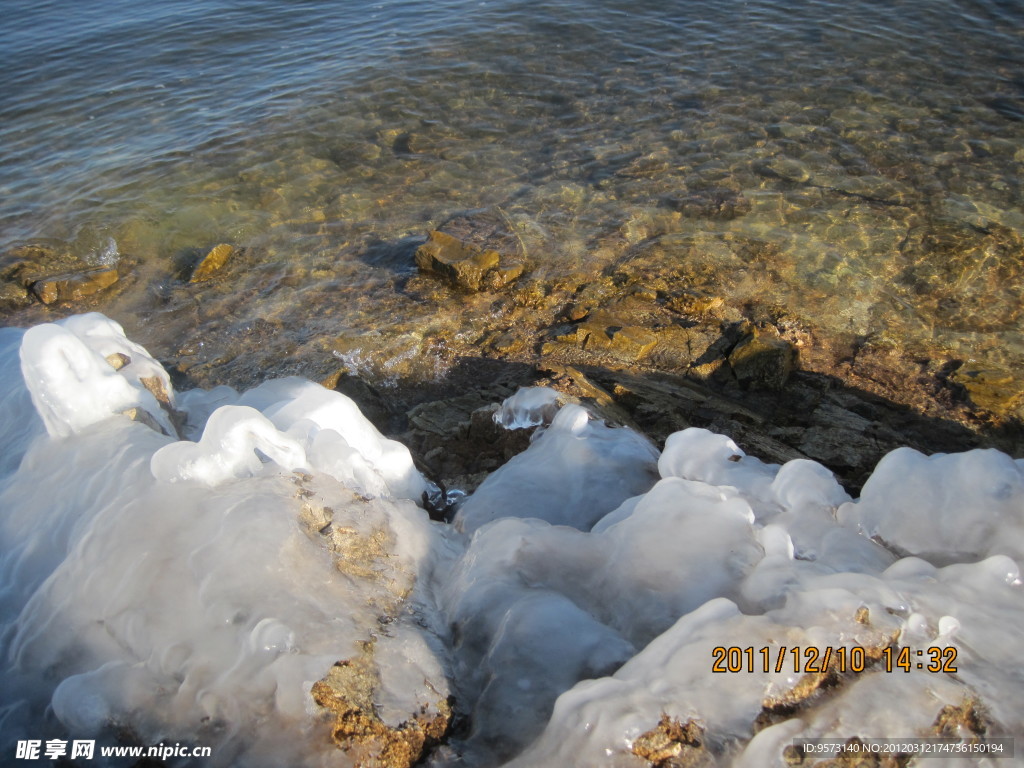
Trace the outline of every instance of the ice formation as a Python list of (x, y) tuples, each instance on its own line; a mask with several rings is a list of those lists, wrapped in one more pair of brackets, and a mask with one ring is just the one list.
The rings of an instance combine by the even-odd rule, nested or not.
[[(1024, 666), (1019, 648), (1024, 629), (1024, 463), (992, 450), (929, 457), (904, 448), (884, 458), (855, 501), (823, 466), (803, 459), (775, 466), (746, 455), (730, 438), (693, 428), (673, 434), (661, 452), (634, 431), (606, 426), (577, 404), (559, 404), (553, 391), (523, 390), (501, 406), (496, 420), (510, 428), (541, 425), (528, 449), (494, 472), (460, 507), (453, 526), (431, 521), (417, 503), (429, 487), (403, 446), (382, 436), (346, 397), (297, 378), (269, 381), (251, 390), (173, 391), (163, 368), (113, 322), (95, 313), (23, 331), (0, 328), (0, 412), (5, 450), (0, 462), (0, 762), (10, 759), (18, 739), (96, 738), (99, 743), (185, 741), (214, 747), (208, 766), (371, 765), (365, 745), (337, 751), (324, 680), (357, 667), (372, 679), (372, 715), (397, 733), (413, 716), (444, 712), (450, 694), (469, 728), (452, 734), (426, 758), (429, 766), (651, 766), (680, 761), (745, 768), (786, 765), (796, 737), (1011, 736), (1024, 749)], [(868, 657), (864, 671), (814, 673), (795, 667), (824, 648)], [(917, 760), (917, 765), (1021, 765), (1017, 758)], [(927, 670), (931, 655), (955, 660), (956, 672)], [(715, 658), (743, 668), (714, 673)], [(900, 648), (910, 649), (906, 670), (897, 661)]]
[[(300, 380), (275, 381), (242, 396), (228, 389), (176, 399), (159, 364), (104, 317), (92, 315), (21, 331), (3, 331), (0, 360), (10, 363), (20, 354), (23, 376), (6, 375), (0, 395), (6, 451), (0, 491), (0, 613), (4, 687), (0, 697), (1, 748), (6, 761), (18, 739), (91, 737), (112, 742), (127, 729), (139, 745), (179, 740), (214, 746), (213, 765), (336, 764), (325, 719), (310, 697), (310, 688), (338, 662), (356, 655), (372, 641), (382, 716), (400, 720), (446, 699), (447, 683), (428, 613), (432, 564), (446, 547), (422, 510), (405, 498), (425, 488), (406, 449), (380, 435), (347, 398)], [(169, 412), (180, 407), (193, 423), (202, 418), (196, 442), (176, 440)], [(141, 380), (155, 377), (170, 403), (166, 410)], [(141, 406), (153, 420), (132, 420)]]
[(560, 405), (558, 393), (554, 390), (544, 387), (524, 387), (504, 401), (494, 415), (495, 422), (507, 429), (520, 429), (534, 427), (551, 422)]
[[(646, 439), (632, 431), (610, 428), (598, 421), (591, 420), (586, 409), (571, 403), (560, 410), (540, 439), (535, 440), (528, 452), (512, 458), (501, 470), (490, 475), (462, 505), (455, 519), (456, 528), (470, 532), (500, 517), (508, 516), (541, 518), (551, 523), (587, 528), (626, 499), (647, 489), (653, 481), (658, 452)], [(511, 423), (521, 423), (522, 417), (512, 417)], [(510, 500), (517, 506), (510, 509)]]

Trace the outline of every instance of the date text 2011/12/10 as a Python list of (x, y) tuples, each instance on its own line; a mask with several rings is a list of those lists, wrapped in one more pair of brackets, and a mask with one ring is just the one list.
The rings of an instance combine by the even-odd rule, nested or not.
[(713, 662), (711, 671), (715, 673), (764, 672), (822, 673), (830, 670), (838, 673), (859, 672), (879, 664), (886, 672), (919, 670), (937, 673), (956, 673), (956, 647), (931, 647), (920, 649), (893, 646), (869, 649), (859, 646), (841, 646), (820, 648), (795, 646), (731, 647), (718, 646), (712, 650)]

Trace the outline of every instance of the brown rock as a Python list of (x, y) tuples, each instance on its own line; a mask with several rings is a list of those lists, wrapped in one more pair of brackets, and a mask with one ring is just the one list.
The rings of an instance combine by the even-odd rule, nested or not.
[(714, 765), (714, 759), (704, 745), (703, 729), (692, 719), (684, 724), (664, 713), (657, 726), (639, 736), (633, 743), (631, 749), (633, 754), (645, 760), (655, 768), (694, 768)]
[(132, 362), (131, 361), (129, 356), (123, 353), (116, 352), (109, 355), (105, 358), (109, 365), (116, 370), (119, 370)]
[(202, 260), (195, 266), (189, 281), (191, 283), (203, 282), (212, 278), (222, 269), (234, 252), (234, 247), (228, 244), (219, 244), (210, 250)]
[(677, 295), (670, 296), (666, 302), (666, 306), (670, 309), (681, 314), (701, 317), (711, 313), (724, 306), (725, 302), (722, 297), (694, 290), (692, 291), (685, 291)]
[(380, 681), (373, 655), (373, 642), (363, 643), (363, 651), (358, 657), (337, 662), (324, 679), (314, 683), (310, 693), (316, 703), (333, 714), (332, 737), (337, 746), (346, 752), (353, 765), (359, 768), (375, 768), (382, 765), (391, 768), (408, 768), (419, 763), (430, 749), (439, 743), (447, 734), (452, 716), (451, 702), (444, 700), (438, 701), (434, 707), (423, 707), (421, 712), (410, 713), (409, 719), (397, 725), (386, 724), (377, 714), (374, 699)]
[(7, 282), (0, 285), (0, 308), (12, 308), (26, 305), (31, 303), (31, 298), (27, 290), (23, 287), (15, 283)]
[(409, 430), (403, 439), (422, 459), (423, 468), (429, 476), (447, 487), (471, 492), (486, 475), (526, 448), (533, 430), (506, 430), (495, 423), (493, 417), (499, 402), (513, 393), (511, 389), (495, 385), (485, 390), (468, 392), (455, 397), (418, 404), (408, 412)]
[(58, 302), (77, 301), (101, 291), (117, 282), (119, 278), (118, 270), (114, 267), (105, 267), (58, 275), (41, 279), (32, 284), (32, 291), (42, 303), (49, 305)]
[(796, 350), (788, 341), (755, 330), (739, 342), (729, 355), (728, 361), (738, 382), (745, 388), (779, 390), (784, 386), (795, 366)]
[(755, 171), (765, 176), (799, 183), (806, 182), (810, 177), (810, 173), (806, 165), (799, 160), (781, 155), (776, 155), (757, 165)]
[(135, 407), (124, 411), (121, 413), (133, 421), (141, 423), (158, 433), (167, 435), (166, 431), (149, 412), (144, 409)]
[(670, 198), (668, 204), (688, 218), (705, 218), (722, 221), (728, 221), (739, 217), (751, 211), (751, 202), (741, 194), (725, 188), (698, 191), (691, 194)]
[(57, 245), (35, 244), (15, 248), (4, 254), (0, 262), (0, 278), (29, 290), (32, 284), (49, 276), (77, 272), (89, 269), (90, 265), (65, 251)]
[(429, 233), (427, 242), (420, 246), (415, 253), (415, 261), (421, 271), (433, 273), (445, 278), (454, 286), (468, 292), (498, 289), (518, 278), (524, 269), (521, 263), (504, 262), (497, 251), (483, 249), (440, 231), (434, 230)]
[(632, 362), (644, 357), (652, 351), (658, 342), (658, 337), (654, 332), (644, 327), (626, 324), (616, 316), (600, 309), (592, 313), (581, 323), (571, 331), (555, 338), (560, 342), (577, 345), (581, 349), (594, 353), (607, 354), (617, 359)]
[(966, 696), (959, 705), (948, 705), (941, 710), (932, 727), (932, 736), (939, 738), (947, 738), (966, 739), (971, 743), (977, 743), (980, 737), (985, 736), (991, 728), (992, 724), (987, 711), (983, 704), (977, 699), (971, 696)]
[(972, 403), (998, 416), (1004, 416), (1019, 406), (1024, 400), (1024, 385), (1008, 372), (992, 368), (986, 368), (970, 365), (958, 369), (949, 379), (963, 387)]
[[(791, 689), (779, 695), (766, 698), (762, 703), (762, 710), (754, 724), (755, 732), (790, 718), (820, 702), (823, 697), (834, 694), (863, 674), (867, 674), (880, 663), (887, 649), (895, 647), (899, 632), (887, 633), (875, 630), (870, 642), (860, 643), (864, 650), (864, 668), (857, 672), (845, 670), (838, 656), (830, 656), (828, 666), (821, 671), (805, 673)], [(854, 619), (860, 624), (861, 613)]]

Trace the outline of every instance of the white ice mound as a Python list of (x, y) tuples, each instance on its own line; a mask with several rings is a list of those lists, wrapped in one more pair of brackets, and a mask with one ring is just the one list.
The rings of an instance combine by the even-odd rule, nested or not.
[(21, 371), (33, 403), (49, 434), (56, 437), (64, 437), (131, 409), (142, 409), (169, 435), (175, 434), (174, 428), (153, 392), (162, 392), (169, 406), (173, 404), (173, 394), (167, 374), (143, 348), (126, 339), (120, 326), (102, 315), (92, 313), (67, 319), (59, 323), (39, 325), (26, 331), (20, 347)]
[[(115, 416), (127, 407), (152, 406), (143, 379), (161, 378), (145, 365), (142, 349), (118, 336), (119, 328), (94, 316), (19, 332), (0, 332), (0, 360), (11, 359), (20, 340), (25, 380), (8, 367), (0, 391), (5, 416), (34, 401), (51, 432), (47, 435), (31, 412), (0, 422), (0, 442), (19, 454), (0, 474), (0, 752), (13, 757), (17, 739), (96, 739), (98, 746), (116, 744), (128, 732), (130, 744), (187, 743), (212, 747), (211, 766), (338, 765), (339, 753), (330, 738), (329, 720), (309, 692), (341, 660), (369, 657), (377, 715), (391, 728), (438, 705), (448, 695), (447, 662), (430, 593), (435, 568), (446, 556), (445, 531), (409, 500), (394, 499), (386, 478), (408, 494), (415, 490), (412, 463), (365, 422), (350, 402), (307, 382), (276, 383), (252, 395), (273, 417), (245, 404), (230, 390), (180, 399), (202, 436), (198, 442), (177, 441), (139, 422)], [(371, 497), (340, 468), (347, 459), (369, 471), (381, 494)], [(334, 454), (327, 450), (328, 439), (359, 445)], [(318, 467), (329, 462), (342, 481)]]
[[(902, 559), (838, 518), (838, 510), (854, 507), (829, 471), (814, 462), (797, 460), (778, 467), (745, 456), (730, 439), (693, 428), (670, 437), (658, 465), (664, 478), (643, 494), (626, 500), (587, 531), (507, 515), (478, 529), (445, 591), (447, 610), (455, 628), (462, 671), (478, 692), (469, 747), (506, 758), (524, 745), (547, 716), (541, 737), (507, 765), (516, 767), (637, 765), (632, 748), (658, 742), (662, 720), (695, 724), (709, 753), (693, 757), (723, 766), (781, 765), (794, 736), (882, 738), (927, 733), (945, 708), (984, 706), (991, 733), (1024, 735), (1024, 677), (1011, 659), (1017, 634), (1024, 631), (1024, 601), (1017, 563), (1006, 555), (939, 568), (916, 558)], [(792, 664), (794, 653), (829, 647), (875, 654), (893, 645), (910, 648), (909, 672), (898, 666), (842, 678), (836, 692), (801, 698), (806, 675)], [(752, 670), (714, 673), (715, 648), (750, 654)], [(958, 653), (958, 675), (939, 674), (912, 666), (942, 653)], [(639, 651), (612, 677), (587, 680), (589, 672), (632, 651)], [(990, 477), (1016, 462), (994, 453), (976, 476)], [(511, 489), (488, 501), (500, 510), (515, 506), (522, 492)], [(964, 498), (964, 516), (984, 514), (985, 497)], [(561, 626), (543, 621), (547, 607), (558, 605), (567, 620)], [(933, 499), (925, 495), (913, 501), (920, 520), (927, 520)], [(574, 677), (581, 681), (554, 701), (556, 690)], [(780, 722), (757, 734), (756, 721), (769, 717)], [(1015, 527), (1011, 516), (997, 523), (1008, 532)], [(596, 656), (592, 642), (609, 653)], [(521, 458), (543, 445), (542, 437)]]
[(256, 410), (245, 406), (222, 406), (210, 416), (199, 442), (179, 441), (161, 448), (151, 458), (151, 472), (156, 479), (167, 482), (192, 480), (212, 487), (231, 479), (256, 476), (263, 468), (264, 462), (260, 455), (285, 470), (297, 470), (307, 465), (304, 448), (295, 440), (279, 432), (272, 422)]
[(549, 387), (527, 387), (520, 389), (513, 395), (504, 401), (494, 415), (494, 421), (506, 429), (518, 429), (534, 427), (551, 422), (560, 404), (559, 394)]
[(689, 428), (670, 435), (666, 441), (665, 448), (658, 460), (658, 469), (663, 478), (676, 477), (709, 483), (715, 485), (731, 486), (755, 496), (762, 495), (778, 469), (778, 465), (766, 465), (756, 458), (747, 456), (731, 438), (699, 428)]
[[(94, 352), (118, 367), (119, 373), (134, 384), (148, 389), (155, 386), (173, 397), (173, 391), (168, 374), (161, 364), (152, 357), (144, 347), (127, 338), (121, 325), (102, 314), (96, 312), (67, 317), (57, 323), (73, 333)], [(147, 386), (146, 381), (152, 382)]]
[(303, 379), (293, 378), (277, 381), (276, 385), (286, 389), (288, 396), (265, 408), (263, 413), (281, 430), (302, 438), (314, 467), (344, 481), (349, 481), (366, 493), (418, 500), (427, 489), (427, 483), (416, 468), (409, 450), (399, 442), (384, 437), (347, 396)]
[(1024, 462), (992, 449), (926, 456), (910, 448), (900, 448), (884, 457), (864, 486), (860, 499), (841, 508), (839, 513), (844, 521), (858, 525), (866, 536), (876, 536), (901, 551), (933, 560), (938, 564), (977, 559), (988, 555), (1005, 554), (1024, 561)]
[(609, 428), (599, 421), (591, 420), (586, 410), (577, 405), (566, 405), (558, 412), (549, 428), (536, 438), (527, 451), (515, 457), (488, 477), (459, 510), (455, 522), (460, 529), (471, 532), (496, 519), (507, 516), (540, 518), (550, 523), (587, 529), (627, 498), (646, 491), (655, 479), (657, 451), (645, 438), (630, 430)]
[(267, 470), (267, 462), (285, 470), (305, 469), (326, 473), (358, 493), (369, 496), (387, 496), (419, 500), (428, 486), (405, 446), (382, 435), (362, 414), (351, 398), (295, 376), (269, 381), (241, 395), (224, 386), (204, 394), (186, 393), (179, 399), (191, 425), (209, 414), (198, 442), (183, 441), (164, 448), (153, 457), (153, 476), (168, 482), (187, 480), (216, 485), (229, 480), (254, 476)]
[(3, 427), (3, 449), (0, 453), (0, 478), (5, 477), (17, 467), (29, 443), (37, 435), (46, 431), (37, 414), (23, 379), (18, 373), (20, 369), (20, 348), (24, 333), (22, 329), (0, 328), (0, 423)]

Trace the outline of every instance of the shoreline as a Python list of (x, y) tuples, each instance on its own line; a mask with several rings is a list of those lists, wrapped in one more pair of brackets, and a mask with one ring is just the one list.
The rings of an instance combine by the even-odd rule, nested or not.
[[(518, 386), (548, 385), (590, 406), (610, 423), (630, 426), (660, 445), (669, 434), (689, 426), (705, 427), (733, 438), (743, 449), (772, 463), (808, 457), (830, 468), (849, 491), (856, 492), (882, 456), (903, 444), (929, 454), (992, 446), (1016, 457), (1024, 455), (1023, 394), (1015, 378), (993, 368), (947, 357), (910, 354), (880, 337), (827, 337), (775, 305), (733, 305), (727, 296), (707, 291), (708, 275), (698, 280), (663, 259), (629, 256), (608, 262), (598, 271), (546, 278), (499, 207), (459, 215), (424, 235), (381, 244), (364, 258), (389, 276), (374, 289), (350, 296), (325, 288), (332, 302), (360, 302), (380, 318), (394, 307), (389, 326), (291, 341), (287, 321), (325, 313), (321, 325), (330, 327), (329, 305), (289, 308), (290, 315), (232, 323), (233, 312), (242, 313), (252, 289), (245, 279), (260, 263), (260, 254), (224, 244), (183, 257), (176, 277), (153, 284), (129, 258), (118, 257), (120, 280), (80, 295), (51, 288), (50, 303), (42, 304), (40, 284), (58, 284), (37, 275), (69, 268), (68, 258), (39, 249), (37, 273), (26, 269), (35, 300), (3, 311), (4, 323), (25, 326), (85, 311), (111, 312), (162, 361), (177, 388), (250, 387), (269, 377), (299, 375), (351, 396), (381, 431), (409, 445), (425, 473), (446, 485), (472, 491), (477, 477), (494, 467), (495, 452), (481, 443), (490, 433), (466, 441), (475, 408), (510, 396)], [(135, 318), (118, 317), (117, 307), (145, 307)], [(97, 272), (92, 268), (69, 273), (71, 282)]]

